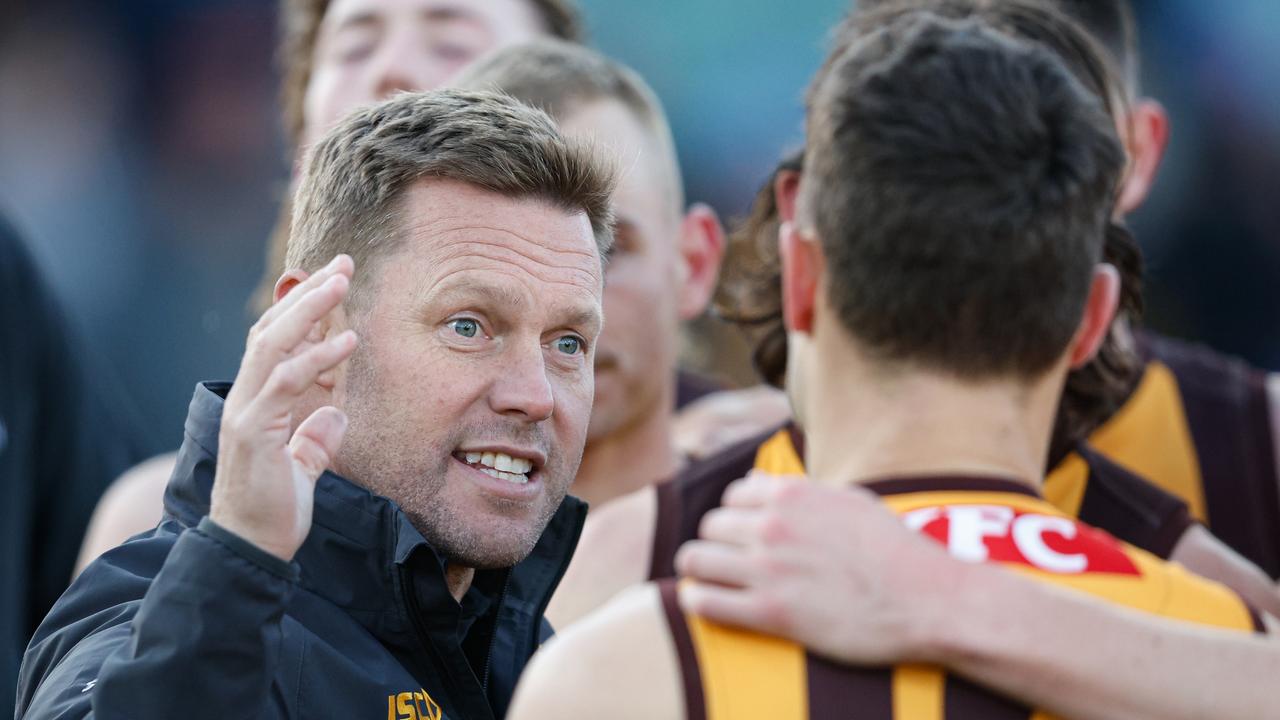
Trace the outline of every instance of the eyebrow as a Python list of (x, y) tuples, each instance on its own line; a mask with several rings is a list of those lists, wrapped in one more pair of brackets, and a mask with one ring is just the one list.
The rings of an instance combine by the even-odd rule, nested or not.
[[(457, 20), (472, 20), (477, 17), (476, 13), (464, 6), (451, 4), (449, 5), (423, 8), (419, 14), (421, 19), (431, 22), (447, 22)], [(334, 27), (334, 31), (363, 26), (380, 26), (384, 21), (383, 15), (376, 10), (367, 10), (358, 11), (339, 19)]]

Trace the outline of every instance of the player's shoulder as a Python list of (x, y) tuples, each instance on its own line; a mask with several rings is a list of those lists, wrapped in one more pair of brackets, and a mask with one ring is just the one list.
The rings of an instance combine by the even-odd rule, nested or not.
[(757, 454), (762, 446), (781, 431), (790, 429), (791, 422), (775, 425), (733, 444), (710, 456), (690, 463), (672, 481), (672, 489), (679, 493), (684, 513), (696, 518), (718, 506), (724, 491), (732, 482), (745, 476), (755, 465)]
[(1138, 347), (1149, 367), (1154, 363), (1164, 366), (1173, 374), (1181, 391), (1187, 393), (1214, 395), (1261, 389), (1267, 377), (1267, 372), (1253, 366), (1241, 358), (1220, 352), (1202, 344), (1190, 342), (1145, 331), (1141, 331), (1136, 334)]
[(658, 491), (652, 486), (647, 486), (592, 509), (589, 513), (573, 558), (546, 611), (546, 617), (557, 630), (567, 627), (602, 605), (620, 591), (645, 581), (649, 575), (658, 507)]
[(1087, 442), (1081, 442), (1074, 451), (1084, 460), (1088, 474), (1088, 482), (1077, 515), (1087, 523), (1104, 529), (1125, 541), (1164, 559), (1169, 558), (1178, 542), (1195, 522), (1185, 501), (1115, 462)]
[(1217, 582), (1195, 575), (1176, 563), (1162, 560), (1133, 548), (1131, 554), (1148, 577), (1159, 581), (1163, 598), (1158, 612), (1165, 617), (1245, 632), (1265, 632), (1261, 615), (1235, 591)]
[(657, 586), (646, 584), (627, 590), (598, 610), (550, 640), (535, 656), (520, 681), (509, 715), (513, 720), (544, 718), (622, 718), (681, 717), (683, 705), (678, 661)]

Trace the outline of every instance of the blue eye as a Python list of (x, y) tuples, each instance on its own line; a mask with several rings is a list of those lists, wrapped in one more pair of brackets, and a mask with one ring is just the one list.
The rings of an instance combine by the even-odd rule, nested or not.
[(468, 338), (473, 338), (478, 334), (479, 330), (478, 322), (472, 319), (463, 318), (449, 321), (448, 325), (453, 328), (458, 335)]
[(556, 347), (563, 353), (569, 355), (573, 355), (582, 351), (582, 339), (572, 336), (565, 336), (556, 340)]

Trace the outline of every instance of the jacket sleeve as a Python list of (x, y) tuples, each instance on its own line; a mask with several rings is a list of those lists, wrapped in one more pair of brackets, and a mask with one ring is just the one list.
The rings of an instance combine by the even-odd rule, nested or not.
[(283, 699), (274, 681), (280, 660), (284, 609), (297, 581), (298, 568), (266, 553), (207, 519), (179, 537), (130, 622), (109, 626), (84, 638), (43, 677), (26, 710), (19, 705), (16, 717), (32, 720), (93, 718), (97, 720), (183, 718), (270, 718), (287, 716)]

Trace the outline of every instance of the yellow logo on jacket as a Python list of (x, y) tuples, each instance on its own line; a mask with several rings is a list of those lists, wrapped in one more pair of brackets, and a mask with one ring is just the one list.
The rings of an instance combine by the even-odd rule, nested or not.
[(441, 720), (442, 714), (441, 708), (429, 695), (423, 688), (417, 691), (387, 695), (388, 711), (387, 720)]

